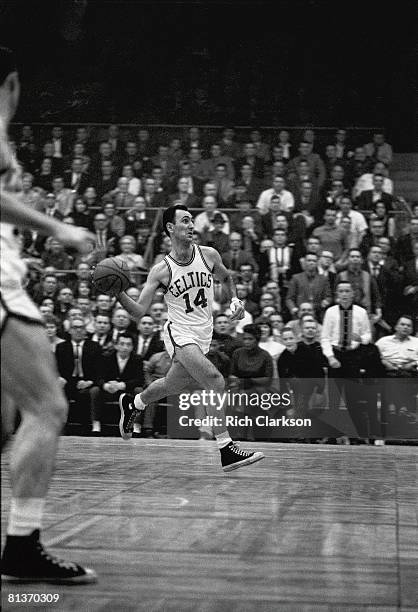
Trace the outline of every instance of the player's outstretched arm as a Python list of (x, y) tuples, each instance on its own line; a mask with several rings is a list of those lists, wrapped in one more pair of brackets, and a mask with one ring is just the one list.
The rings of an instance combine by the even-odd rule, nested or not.
[(86, 251), (88, 247), (87, 242), (89, 239), (95, 241), (95, 236), (82, 227), (78, 227), (63, 223), (30, 208), (25, 205), (18, 199), (14, 193), (2, 189), (0, 195), (1, 221), (15, 225), (23, 229), (27, 228), (35, 230), (43, 234), (54, 236), (58, 240), (67, 246), (73, 247), (82, 252)]
[(211, 247), (201, 247), (203, 254), (212, 264), (213, 274), (221, 284), (226, 292), (228, 299), (231, 299), (230, 307), (232, 314), (231, 318), (239, 320), (244, 318), (244, 308), (240, 300), (236, 296), (236, 290), (234, 281), (230, 273), (223, 263), (220, 254), (216, 250)]
[(151, 269), (146, 282), (142, 289), (141, 294), (137, 302), (132, 299), (124, 292), (118, 295), (117, 299), (133, 318), (138, 321), (145, 314), (146, 314), (152, 302), (153, 297), (156, 291), (162, 282), (161, 275), (161, 267), (159, 264)]

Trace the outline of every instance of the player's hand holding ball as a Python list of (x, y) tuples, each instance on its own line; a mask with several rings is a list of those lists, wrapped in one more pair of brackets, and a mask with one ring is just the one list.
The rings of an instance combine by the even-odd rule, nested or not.
[(233, 297), (230, 304), (230, 309), (232, 314), (231, 319), (234, 320), (242, 320), (244, 317), (244, 313), (245, 313), (243, 304), (242, 303), (238, 298), (234, 297)]

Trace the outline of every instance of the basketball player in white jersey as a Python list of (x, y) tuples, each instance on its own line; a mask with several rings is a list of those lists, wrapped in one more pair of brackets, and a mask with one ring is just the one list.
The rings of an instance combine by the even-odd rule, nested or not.
[[(135, 418), (149, 404), (165, 397), (199, 389), (223, 393), (225, 385), (223, 377), (213, 364), (205, 356), (209, 349), (212, 337), (213, 326), (212, 309), (214, 276), (220, 281), (230, 296), (233, 319), (241, 319), (245, 315), (242, 303), (237, 298), (233, 281), (218, 252), (210, 247), (194, 245), (193, 240), (193, 218), (186, 206), (176, 205), (165, 210), (163, 216), (163, 226), (172, 243), (172, 250), (164, 259), (152, 268), (137, 303), (122, 292), (117, 299), (137, 321), (148, 311), (155, 291), (162, 286), (165, 291), (165, 299), (168, 309), (168, 319), (164, 329), (164, 340), (168, 353), (173, 359), (171, 368), (164, 378), (155, 381), (134, 398), (126, 393), (120, 396), (121, 415), (120, 429), (123, 439), (129, 439), (132, 435)], [(215, 405), (206, 407), (208, 415), (220, 418), (224, 425), (213, 427), (220, 451), (223, 470), (229, 471), (260, 460), (265, 456), (260, 452), (248, 452), (238, 447), (231, 439), (225, 425), (225, 412)]]
[(61, 223), (25, 206), (16, 195), (16, 174), (17, 164), (8, 146), (7, 133), (8, 126), (17, 106), (19, 94), (19, 80), (12, 52), (0, 46), (0, 203), (2, 216), (0, 226), (1, 264), (2, 384), (2, 443), (11, 432), (16, 408), (20, 411), (21, 420), (10, 455), (12, 498), (6, 542), (2, 557), (2, 579), (13, 582), (92, 583), (98, 578), (94, 571), (75, 564), (61, 561), (44, 551), (39, 538), (44, 502), (54, 465), (58, 439), (67, 414), (67, 403), (58, 380), (58, 375), (39, 311), (23, 289), (23, 285), (26, 269), (20, 255), (14, 226), (33, 229), (45, 234), (54, 236), (65, 244), (82, 250), (89, 235), (84, 229)]

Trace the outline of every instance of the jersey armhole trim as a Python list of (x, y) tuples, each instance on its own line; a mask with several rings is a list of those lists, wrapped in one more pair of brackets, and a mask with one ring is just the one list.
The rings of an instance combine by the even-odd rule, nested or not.
[(213, 267), (211, 270), (210, 268), (206, 261), (206, 260), (199, 245), (197, 245), (197, 248), (199, 252), (201, 258), (205, 266), (212, 275), (213, 273)]
[(166, 258), (165, 256), (163, 259), (168, 269), (169, 274), (169, 278), (167, 284), (167, 286), (164, 285), (164, 283), (160, 282), (160, 286), (163, 288), (164, 294), (167, 293), (169, 287), (171, 283), (172, 277), (172, 272), (171, 267), (169, 263)]

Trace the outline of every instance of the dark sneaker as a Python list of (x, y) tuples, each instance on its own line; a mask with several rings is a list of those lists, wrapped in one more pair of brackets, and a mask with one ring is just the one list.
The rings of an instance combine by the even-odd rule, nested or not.
[(97, 575), (92, 569), (84, 568), (74, 563), (61, 560), (45, 551), (39, 539), (40, 534), (39, 530), (34, 530), (30, 536), (7, 536), (6, 544), (2, 559), (2, 580), (9, 582), (43, 582), (59, 584), (82, 584), (97, 582)]
[(222, 467), (224, 472), (228, 472), (253, 463), (259, 461), (265, 457), (262, 452), (253, 452), (240, 449), (236, 443), (230, 442), (229, 444), (220, 450)]
[(132, 438), (134, 423), (136, 418), (141, 412), (140, 410), (136, 409), (133, 402), (134, 396), (124, 393), (119, 396), (119, 404), (121, 416), (120, 418), (119, 425), (120, 434), (124, 440), (128, 440)]

